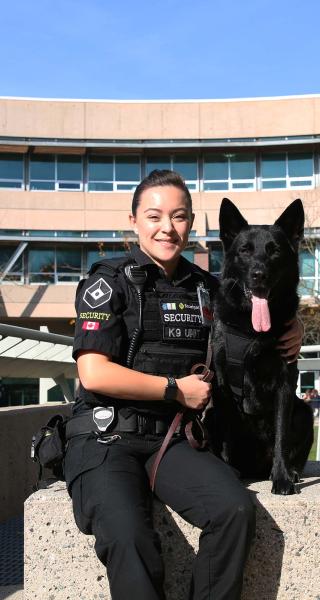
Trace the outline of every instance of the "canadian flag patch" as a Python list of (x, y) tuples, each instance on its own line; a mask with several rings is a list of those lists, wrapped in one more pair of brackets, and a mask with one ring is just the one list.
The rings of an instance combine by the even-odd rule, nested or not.
[(82, 328), (83, 330), (94, 331), (98, 330), (100, 328), (100, 324), (99, 322), (89, 321), (84, 321)]

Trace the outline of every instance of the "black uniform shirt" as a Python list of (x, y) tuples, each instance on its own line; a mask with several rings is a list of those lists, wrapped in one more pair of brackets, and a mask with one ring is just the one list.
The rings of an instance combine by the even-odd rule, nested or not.
[[(95, 263), (91, 269), (89, 278), (79, 283), (76, 296), (76, 306), (77, 316), (74, 341), (73, 356), (75, 360), (80, 350), (89, 350), (106, 355), (111, 355), (114, 362), (126, 365), (127, 353), (132, 332), (138, 325), (139, 309), (134, 290), (127, 280), (123, 270), (115, 268), (117, 261), (105, 261), (103, 268), (99, 267), (99, 263)], [(172, 279), (168, 281), (163, 270), (135, 245), (127, 259), (133, 258), (137, 264), (145, 269), (147, 273), (147, 284), (150, 289), (159, 289), (164, 292), (182, 288), (194, 292), (200, 280), (205, 280), (205, 285), (209, 290), (212, 298), (218, 284), (217, 279), (211, 276), (200, 268), (181, 257), (176, 270)], [(109, 404), (111, 399), (105, 396), (87, 391), (80, 383), (79, 396), (75, 408), (75, 412), (86, 410), (94, 405)]]

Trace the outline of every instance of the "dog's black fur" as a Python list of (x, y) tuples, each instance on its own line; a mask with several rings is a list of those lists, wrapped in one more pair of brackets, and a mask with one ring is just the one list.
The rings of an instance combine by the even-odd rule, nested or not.
[[(271, 226), (250, 226), (230, 200), (223, 199), (220, 211), (220, 235), (224, 249), (224, 263), (220, 289), (216, 297), (214, 311), (215, 315), (214, 356), (215, 378), (213, 384), (214, 407), (207, 412), (206, 425), (211, 437), (213, 450), (239, 471), (243, 477), (265, 478), (270, 476), (272, 480), (272, 492), (278, 494), (293, 494), (296, 490), (295, 485), (307, 459), (313, 439), (313, 418), (309, 407), (296, 396), (297, 363), (288, 364), (276, 347), (279, 336), (286, 331), (286, 324), (295, 317), (298, 306), (297, 286), (299, 281), (298, 258), (298, 246), (303, 233), (304, 213), (301, 201), (296, 199)], [(242, 397), (235, 398), (230, 386), (230, 373), (236, 367), (227, 364), (227, 347), (236, 340), (238, 334), (249, 338), (242, 364), (238, 368), (242, 381)], [(267, 298), (271, 320), (271, 329), (266, 332), (254, 332), (251, 321), (251, 293), (261, 298)], [(229, 327), (235, 336), (227, 337)]]

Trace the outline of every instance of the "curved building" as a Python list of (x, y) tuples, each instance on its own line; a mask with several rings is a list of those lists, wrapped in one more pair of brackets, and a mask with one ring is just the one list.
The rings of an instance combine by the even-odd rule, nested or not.
[(155, 168), (172, 168), (181, 173), (192, 193), (196, 217), (186, 256), (211, 272), (219, 271), (222, 253), (218, 233), (218, 212), (222, 197), (227, 196), (236, 204), (250, 223), (272, 223), (293, 199), (301, 197), (306, 211), (306, 245), (301, 251), (301, 294), (312, 303), (319, 297), (320, 165), (320, 95), (232, 100), (142, 101), (51, 100), (22, 98), (0, 98), (0, 256), (1, 274), (0, 321), (35, 328), (45, 324), (50, 331), (73, 335), (74, 301), (76, 284), (96, 258), (121, 255), (135, 238), (129, 227), (128, 215), (130, 211), (132, 191), (143, 176)]

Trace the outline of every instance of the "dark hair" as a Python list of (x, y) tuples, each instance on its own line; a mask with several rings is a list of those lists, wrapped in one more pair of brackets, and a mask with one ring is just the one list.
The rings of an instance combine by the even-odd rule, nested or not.
[(137, 209), (139, 205), (141, 194), (148, 189), (159, 186), (173, 186), (182, 190), (185, 194), (188, 206), (188, 207), (192, 213), (192, 200), (190, 192), (181, 176), (177, 172), (170, 170), (153, 170), (148, 176), (143, 179), (137, 187), (134, 193), (132, 203), (132, 212), (133, 216), (136, 216)]

